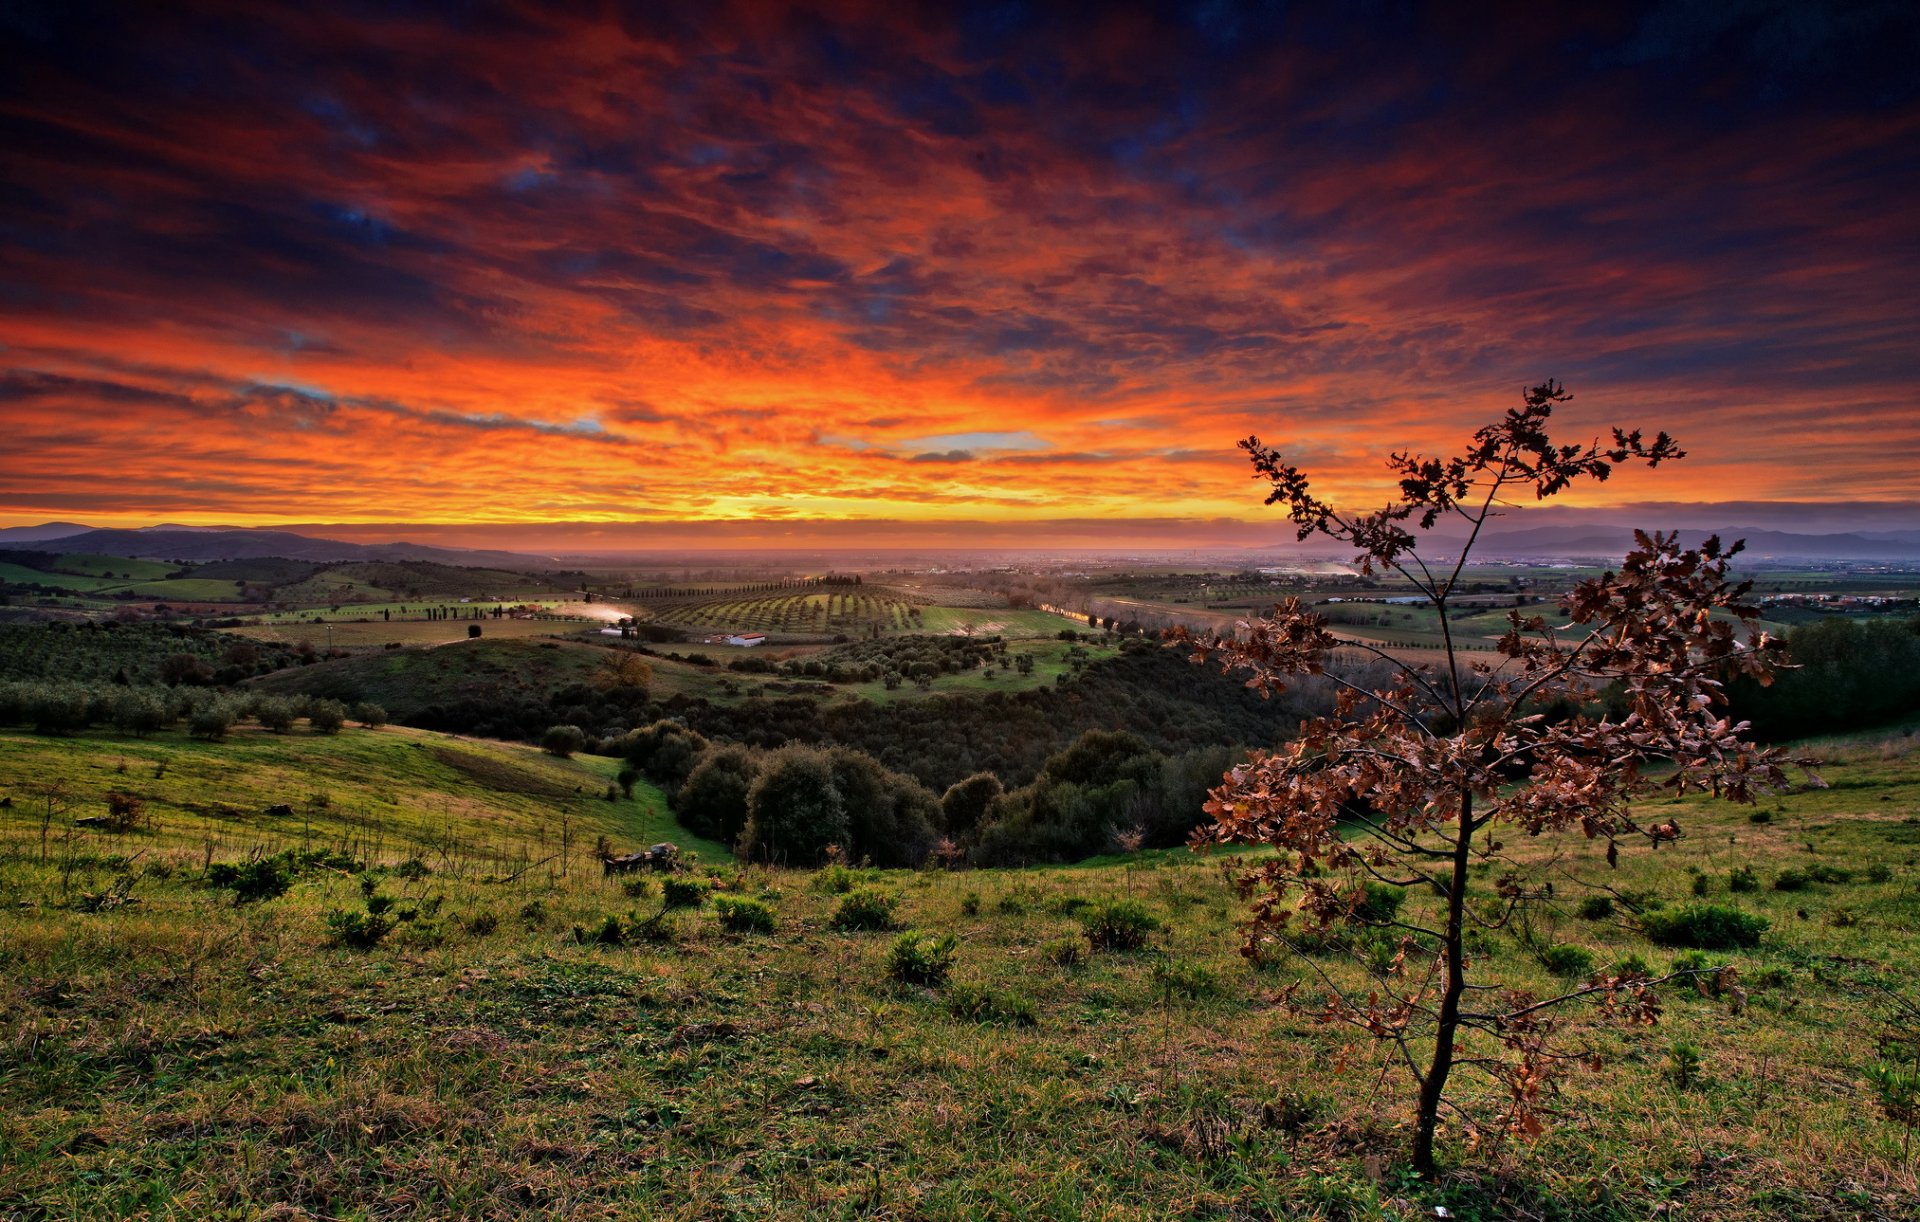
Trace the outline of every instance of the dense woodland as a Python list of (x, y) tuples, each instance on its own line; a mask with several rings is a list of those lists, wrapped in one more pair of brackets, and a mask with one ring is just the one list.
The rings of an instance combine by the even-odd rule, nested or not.
[[(682, 695), (656, 700), (644, 684), (608, 685), (534, 667), (478, 666), (456, 688), (422, 682), (416, 701), (375, 702), (366, 668), (316, 664), (315, 653), (185, 626), (107, 623), (0, 625), (0, 722), (58, 735), (102, 726), (141, 735), (174, 728), (217, 739), (245, 720), (283, 731), (301, 718), (335, 729), (348, 718), (529, 742), (620, 757), (663, 788), (687, 829), (771, 861), (810, 865), (832, 851), (884, 865), (918, 865), (932, 854), (996, 865), (1072, 860), (1121, 848), (1179, 844), (1195, 824), (1206, 793), (1242, 751), (1281, 741), (1303, 716), (1326, 711), (1328, 694), (1312, 681), (1270, 701), (1147, 640), (1127, 640), (1116, 656), (1091, 661), (1056, 685), (1013, 691), (946, 691), (889, 703), (795, 695), (715, 701)], [(1733, 711), (1772, 740), (1875, 724), (1920, 708), (1920, 621), (1833, 619), (1800, 626), (1788, 636), (1796, 666), (1767, 688), (1744, 682), (1731, 688)], [(991, 638), (901, 636), (840, 646), (801, 660), (741, 659), (738, 666), (824, 680), (816, 687), (886, 676), (925, 677), (1005, 662), (1003, 643)], [(425, 653), (381, 659), (388, 666), (418, 665)], [(248, 681), (270, 673), (277, 687), (255, 690)]]

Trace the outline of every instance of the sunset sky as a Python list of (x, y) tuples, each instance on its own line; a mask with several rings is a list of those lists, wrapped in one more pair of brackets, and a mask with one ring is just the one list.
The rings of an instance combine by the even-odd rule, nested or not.
[(1580, 493), (1587, 506), (1680, 501), (1868, 502), (1920, 525), (1920, 30), (1909, 2), (1809, 5), (1767, 0), (1463, 8), (1398, 3), (1282, 6), (1209, 1), (1182, 5), (906, 5), (630, 5), (325, 4), (5, 5), (0, 15), (0, 523), (493, 524), (832, 520), (815, 537), (851, 542), (956, 524), (1100, 520), (1115, 538), (1205, 538), (1225, 520), (1272, 522), (1233, 442), (1251, 432), (1287, 448), (1337, 500), (1371, 501), (1385, 449), (1449, 447), (1548, 375), (1577, 393), (1562, 414), (1574, 434), (1616, 422), (1671, 430), (1693, 456)]

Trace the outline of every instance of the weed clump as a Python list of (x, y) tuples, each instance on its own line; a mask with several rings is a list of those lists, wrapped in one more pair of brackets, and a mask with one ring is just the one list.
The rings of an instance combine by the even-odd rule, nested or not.
[(1216, 996), (1220, 993), (1220, 986), (1216, 975), (1204, 966), (1163, 959), (1153, 965), (1150, 975), (1157, 995), (1165, 1002), (1181, 999), (1195, 1001)]
[(844, 931), (875, 931), (895, 928), (893, 913), (898, 901), (894, 896), (870, 888), (860, 888), (846, 893), (841, 900), (831, 921), (833, 928)]
[(1735, 893), (1753, 892), (1759, 890), (1759, 880), (1757, 874), (1750, 867), (1740, 866), (1731, 871), (1729, 875), (1729, 889)]
[(934, 935), (909, 931), (895, 940), (888, 955), (888, 973), (891, 978), (903, 983), (937, 987), (944, 984), (951, 970), (958, 943), (956, 934)]
[(366, 910), (330, 909), (324, 917), (334, 944), (360, 950), (371, 950), (387, 937), (398, 925), (398, 919), (384, 909), (373, 912), (371, 902)]
[(235, 905), (272, 899), (287, 893), (293, 881), (294, 863), (286, 853), (241, 862), (211, 863), (207, 868), (205, 877), (208, 885), (233, 890)]
[(1614, 900), (1608, 895), (1590, 895), (1583, 898), (1577, 909), (1578, 915), (1583, 919), (1594, 921), (1610, 918), (1614, 912)]
[(719, 896), (712, 901), (715, 912), (723, 928), (734, 933), (771, 933), (776, 929), (777, 921), (773, 909), (756, 899), (738, 896)]
[(1597, 962), (1596, 956), (1584, 947), (1565, 943), (1549, 945), (1538, 955), (1542, 966), (1557, 976), (1570, 979), (1584, 978), (1592, 974)]
[(1149, 936), (1160, 928), (1160, 922), (1139, 903), (1131, 900), (1111, 900), (1088, 906), (1080, 915), (1081, 924), (1091, 947), (1096, 950), (1133, 950), (1144, 946)]
[(1719, 949), (1756, 946), (1770, 924), (1767, 918), (1725, 905), (1695, 902), (1670, 910), (1645, 913), (1640, 920), (1647, 938), (1659, 945)]
[(980, 986), (961, 984), (953, 987), (948, 996), (948, 1011), (956, 1018), (982, 1023), (1002, 1023), (1025, 1027), (1037, 1026), (1037, 1014), (1034, 1003), (1020, 995)]
[(662, 896), (664, 906), (669, 909), (680, 908), (700, 908), (711, 890), (710, 884), (702, 880), (668, 877), (662, 881)]
[(1080, 939), (1072, 937), (1062, 937), (1047, 942), (1042, 948), (1042, 955), (1057, 967), (1068, 969), (1079, 967), (1084, 963), (1086, 953)]

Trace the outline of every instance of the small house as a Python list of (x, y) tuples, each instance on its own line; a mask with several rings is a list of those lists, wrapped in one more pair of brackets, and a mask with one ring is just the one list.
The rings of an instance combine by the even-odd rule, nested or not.
[(757, 632), (728, 635), (725, 639), (727, 644), (735, 646), (749, 647), (763, 645), (766, 640), (765, 634)]

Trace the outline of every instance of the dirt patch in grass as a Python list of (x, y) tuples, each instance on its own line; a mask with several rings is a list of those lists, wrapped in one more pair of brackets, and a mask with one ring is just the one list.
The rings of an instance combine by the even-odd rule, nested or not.
[(551, 799), (568, 799), (577, 795), (579, 788), (569, 788), (558, 782), (495, 757), (468, 753), (445, 747), (436, 747), (431, 751), (437, 760), (494, 792), (518, 794)]

